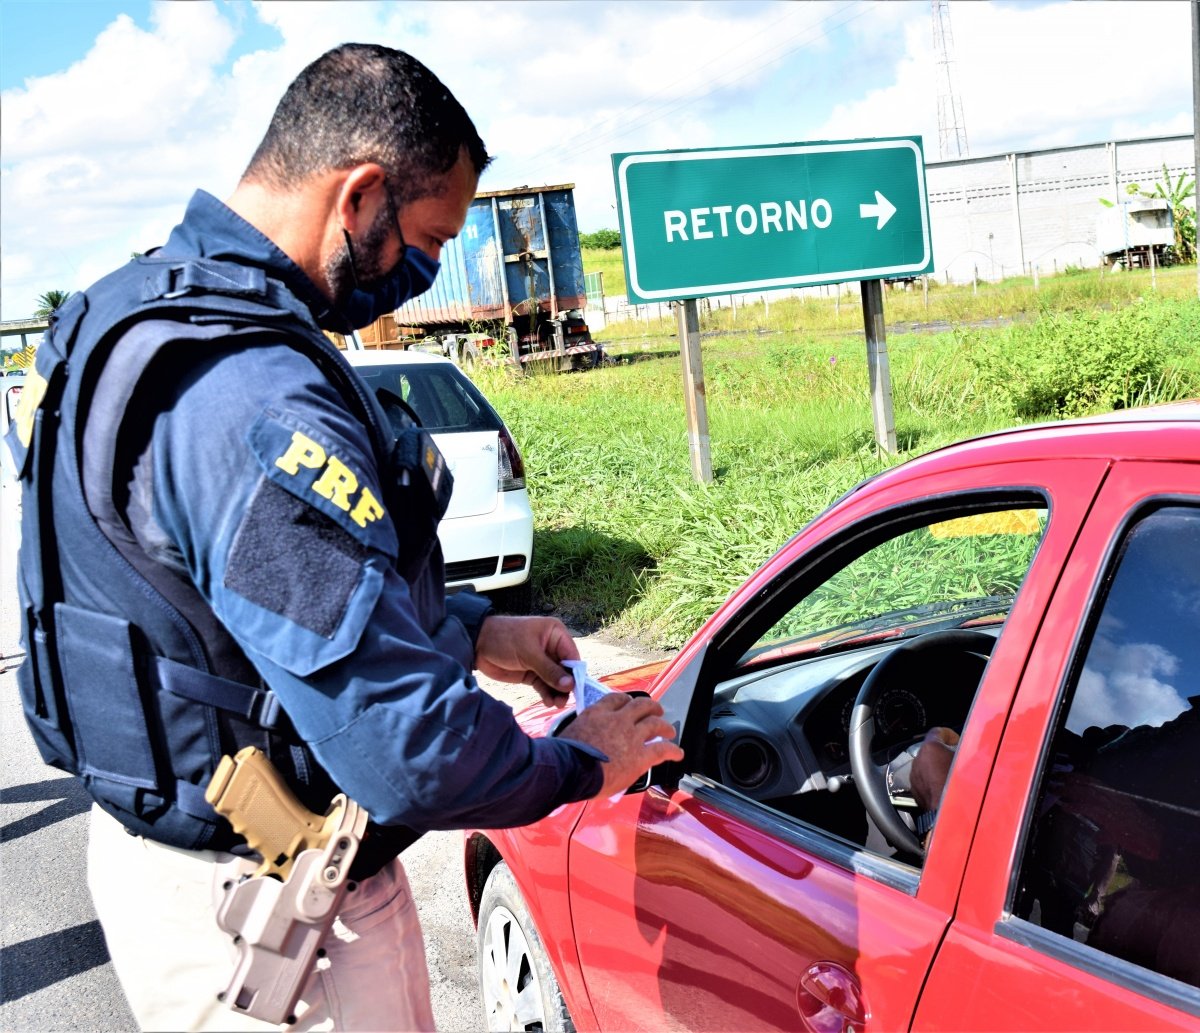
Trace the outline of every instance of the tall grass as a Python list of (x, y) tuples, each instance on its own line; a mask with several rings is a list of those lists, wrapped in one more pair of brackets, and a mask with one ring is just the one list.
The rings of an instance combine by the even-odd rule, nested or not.
[[(1183, 397), (1200, 392), (1200, 302), (1157, 299), (1099, 314), (1082, 301), (999, 328), (961, 328), (933, 334), (888, 332), (898, 455), (880, 455), (874, 442), (865, 350), (861, 336), (796, 329), (763, 336), (751, 330), (703, 340), (703, 359), (715, 481), (700, 485), (690, 475), (681, 365), (673, 340), (648, 357), (638, 355), (587, 373), (514, 375), (504, 368), (478, 369), (475, 377), (510, 426), (523, 451), (536, 524), (534, 572), (536, 595), (570, 619), (667, 648), (681, 644), (739, 583), (808, 520), (859, 480), (912, 455), (982, 431), (1059, 414), (1053, 406), (1021, 408), (1011, 386), (1025, 382), (1051, 340), (1072, 343), (1077, 352), (1104, 351), (1115, 370), (1130, 333), (1166, 340), (1121, 398), (1080, 397), (1075, 411)], [(887, 293), (888, 323), (893, 324), (895, 291)]]
[[(1042, 276), (1036, 289), (1031, 277), (1010, 277), (998, 283), (946, 284), (930, 280), (926, 291), (919, 282), (885, 290), (885, 309), (888, 326), (910, 328), (937, 324), (955, 326), (989, 320), (1029, 320), (1047, 314), (1123, 308), (1140, 298), (1183, 299), (1196, 296), (1195, 266), (1174, 266), (1151, 273), (1147, 270), (1110, 271), (1073, 269), (1055, 276)], [(766, 303), (737, 304), (736, 310), (725, 301), (720, 308), (700, 303), (702, 332), (842, 334), (863, 332), (860, 293), (855, 285), (821, 288), (823, 295), (773, 298)], [(676, 332), (675, 320), (665, 304), (640, 310), (648, 318), (614, 323), (595, 335), (619, 353), (629, 348), (623, 343), (631, 339), (673, 337)], [(584, 250), (584, 270), (605, 269), (605, 291), (610, 295), (626, 291), (619, 249), (608, 251)]]

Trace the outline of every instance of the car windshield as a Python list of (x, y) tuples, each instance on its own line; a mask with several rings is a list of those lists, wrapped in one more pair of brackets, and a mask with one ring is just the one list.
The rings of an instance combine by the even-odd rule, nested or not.
[(975, 514), (929, 524), (884, 541), (844, 566), (798, 603), (743, 656), (743, 662), (761, 662), (787, 656), (855, 647), (868, 642), (912, 636), (950, 627), (977, 627), (1003, 622), (1029, 567), (1046, 524), (1046, 509), (1038, 507)]
[(424, 428), (435, 433), (498, 431), (503, 426), (500, 418), (470, 381), (449, 363), (412, 364), (358, 366), (357, 370), (370, 387), (378, 393), (384, 391), (381, 399), (387, 412), (388, 395), (400, 398), (415, 412)]

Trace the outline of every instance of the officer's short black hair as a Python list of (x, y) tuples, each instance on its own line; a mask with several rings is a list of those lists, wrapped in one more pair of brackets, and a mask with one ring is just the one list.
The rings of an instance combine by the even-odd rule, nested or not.
[(451, 169), (465, 147), (477, 175), (491, 161), (472, 121), (456, 98), (426, 66), (405, 52), (373, 44), (344, 44), (329, 51), (306, 67), (288, 88), (277, 107), (267, 131), (242, 178), (286, 190), (312, 175), (374, 161), (385, 169), (398, 202), (403, 204), (435, 192), (438, 178)]

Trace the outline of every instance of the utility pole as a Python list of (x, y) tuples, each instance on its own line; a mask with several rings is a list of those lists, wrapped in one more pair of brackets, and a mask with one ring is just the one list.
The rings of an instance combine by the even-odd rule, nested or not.
[(939, 156), (943, 159), (968, 156), (969, 152), (965, 120), (961, 100), (957, 91), (952, 28), (950, 20), (949, 0), (932, 0), (933, 39), (937, 63), (937, 99), (939, 142)]
[(1197, 274), (1197, 296), (1200, 297), (1200, 0), (1192, 0), (1191, 8), (1193, 79), (1193, 124), (1194, 140), (1196, 205), (1194, 210), (1198, 229), (1196, 242)]

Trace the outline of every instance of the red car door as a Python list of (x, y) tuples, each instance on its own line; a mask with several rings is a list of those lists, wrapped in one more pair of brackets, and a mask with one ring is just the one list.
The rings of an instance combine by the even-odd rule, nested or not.
[(871, 985), (871, 1025), (884, 1030), (907, 1024), (921, 976), (946, 923), (946, 913), (915, 900), (907, 890), (857, 875), (805, 848), (791, 828), (772, 828), (749, 806), (743, 814), (728, 790), (688, 778), (670, 795), (658, 789), (589, 811), (571, 844), (572, 912), (587, 988), (601, 1030), (749, 1030), (803, 1028), (802, 1010), (818, 1014), (822, 998), (837, 1004), (815, 1029), (841, 1030), (866, 1019), (867, 1005), (860, 1000), (862, 983)]
[[(957, 913), (922, 993), (915, 1024), (920, 1030), (1196, 1030), (1200, 1025), (1200, 894), (1195, 874), (1200, 852), (1200, 648), (1193, 645), (1200, 622), (1200, 466), (1194, 463), (1124, 461), (1107, 478), (1048, 608), (1017, 694), (992, 774)], [(1060, 747), (1078, 741), (1075, 755)]]
[[(570, 903), (575, 940), (593, 1016), (573, 1014), (580, 1028), (661, 1030), (897, 1030), (909, 1027), (928, 968), (950, 920), (987, 778), (1015, 687), (1057, 573), (1065, 561), (1106, 465), (1100, 461), (1023, 462), (951, 471), (915, 486), (848, 506), (842, 527), (822, 530), (827, 535), (914, 503), (921, 491), (945, 507), (957, 492), (1019, 487), (1043, 496), (1053, 516), (978, 690), (923, 871), (869, 853), (768, 808), (700, 773), (685, 775), (676, 786), (655, 785), (645, 792), (588, 804), (572, 836), (569, 859)], [(822, 549), (821, 539), (795, 541), (796, 562)], [(752, 583), (743, 596), (748, 610), (762, 598)]]

